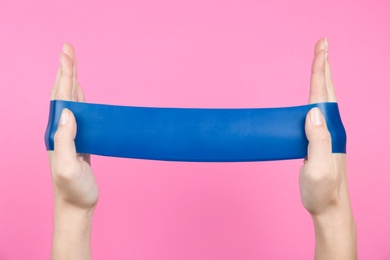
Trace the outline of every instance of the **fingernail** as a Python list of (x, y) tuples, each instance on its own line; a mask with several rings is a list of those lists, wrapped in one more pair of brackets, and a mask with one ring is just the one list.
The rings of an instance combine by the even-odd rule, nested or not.
[(66, 43), (63, 44), (62, 52), (65, 52), (66, 48)]
[(320, 108), (313, 108), (311, 111), (310, 115), (312, 123), (317, 126), (322, 125), (322, 120), (321, 113), (319, 109)]
[(60, 123), (61, 125), (65, 125), (67, 122), (69, 118), (69, 113), (68, 109), (65, 109), (65, 107), (62, 111), (60, 119)]
[(325, 49), (328, 49), (328, 38), (324, 38), (324, 43)]

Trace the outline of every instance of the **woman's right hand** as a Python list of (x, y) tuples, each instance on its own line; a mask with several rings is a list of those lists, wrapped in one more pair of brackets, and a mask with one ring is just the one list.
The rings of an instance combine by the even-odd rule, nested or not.
[[(331, 137), (326, 124), (325, 118), (318, 108), (312, 108), (307, 115), (305, 128), (307, 139), (309, 140), (308, 151), (308, 156), (305, 160), (300, 172), (300, 189), (302, 204), (311, 215), (314, 223), (316, 238), (316, 242), (315, 259), (356, 259), (356, 229), (349, 197), (347, 181), (347, 167), (346, 154), (338, 153), (332, 153), (332, 146)], [(311, 78), (310, 89), (309, 103), (330, 102), (336, 102), (336, 97), (333, 84), (328, 57), (328, 43), (326, 38), (318, 41), (315, 47)]]

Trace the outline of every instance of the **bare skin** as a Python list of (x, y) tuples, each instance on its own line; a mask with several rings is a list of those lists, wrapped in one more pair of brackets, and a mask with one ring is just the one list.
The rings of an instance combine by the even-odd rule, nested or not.
[[(322, 113), (317, 109), (313, 109), (307, 114), (305, 129), (307, 137), (309, 141), (308, 152), (308, 156), (301, 168), (299, 177), (301, 198), (303, 205), (312, 217), (314, 225), (316, 238), (315, 259), (357, 259), (356, 238), (356, 228), (352, 212), (347, 183), (347, 166), (345, 154), (332, 154), (331, 138)], [(336, 102), (336, 97), (329, 64), (328, 53), (328, 42), (326, 38), (318, 41), (315, 46), (314, 57), (312, 65), (311, 83), (309, 103), (328, 102)]]
[[(309, 142), (308, 155), (300, 171), (299, 180), (302, 203), (313, 219), (316, 240), (315, 259), (357, 259), (356, 252), (356, 230), (349, 198), (346, 170), (346, 154), (332, 154), (330, 136), (323, 116), (318, 109), (313, 109), (307, 114), (305, 129)], [(54, 190), (54, 229), (52, 251), (52, 259), (91, 259), (90, 246), (90, 239), (93, 214), (98, 201), (98, 187), (91, 168), (90, 155), (76, 153), (74, 141), (77, 129), (75, 118), (71, 111), (64, 109), (62, 113), (60, 123), (54, 138), (54, 151), (48, 151)], [(60, 65), (51, 94), (51, 99), (85, 102), (85, 98), (77, 77), (77, 64), (74, 47), (69, 44), (64, 44), (60, 60)], [(326, 102), (336, 102), (336, 97), (332, 80), (327, 52), (328, 46), (326, 39), (320, 39), (315, 46), (315, 53), (312, 66), (309, 103)]]
[[(76, 153), (74, 142), (77, 127), (75, 119), (72, 113), (68, 110), (63, 110), (60, 124), (54, 138), (54, 151), (48, 152), (51, 169), (54, 191), (54, 229), (52, 249), (52, 259), (90, 259), (90, 238), (93, 213), (98, 200), (98, 189), (90, 164), (90, 156)], [(60, 65), (51, 95), (51, 99), (56, 99), (77, 101), (81, 102), (85, 101), (84, 95), (77, 79), (77, 65), (74, 48), (70, 44), (65, 44), (60, 59)]]

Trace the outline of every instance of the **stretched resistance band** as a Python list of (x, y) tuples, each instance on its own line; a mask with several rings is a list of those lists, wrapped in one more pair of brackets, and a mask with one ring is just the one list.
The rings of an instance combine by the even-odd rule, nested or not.
[(77, 124), (77, 132), (75, 140), (77, 152), (107, 156), (172, 161), (213, 162), (233, 162), (278, 160), (304, 158), (307, 154), (308, 141), (306, 137), (304, 128), (306, 115), (311, 108), (319, 107), (324, 115), (332, 138), (332, 153), (346, 153), (346, 134), (340, 117), (337, 103), (320, 103), (301, 106), (277, 108), (228, 109), (165, 108), (118, 106), (54, 100), (50, 104), (50, 111), (48, 123), (45, 135), (46, 150), (54, 150), (54, 135), (57, 129), (62, 109), (67, 108), (74, 113)]

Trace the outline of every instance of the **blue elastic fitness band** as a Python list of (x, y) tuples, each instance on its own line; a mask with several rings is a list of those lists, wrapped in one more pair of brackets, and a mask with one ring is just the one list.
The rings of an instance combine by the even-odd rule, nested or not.
[(230, 162), (265, 161), (304, 158), (307, 154), (308, 141), (306, 137), (304, 128), (306, 115), (311, 108), (319, 107), (324, 115), (332, 138), (332, 153), (346, 153), (346, 133), (341, 120), (337, 103), (322, 103), (291, 107), (275, 108), (206, 109), (188, 108), (168, 108), (134, 107), (84, 103), (58, 100), (53, 100), (50, 104), (50, 113), (45, 136), (45, 142), (47, 150), (54, 150), (54, 135), (57, 129), (61, 113), (63, 108), (68, 108), (74, 113), (77, 123), (77, 133), (75, 141), (77, 152), (107, 156), (172, 161), (203, 162)]

